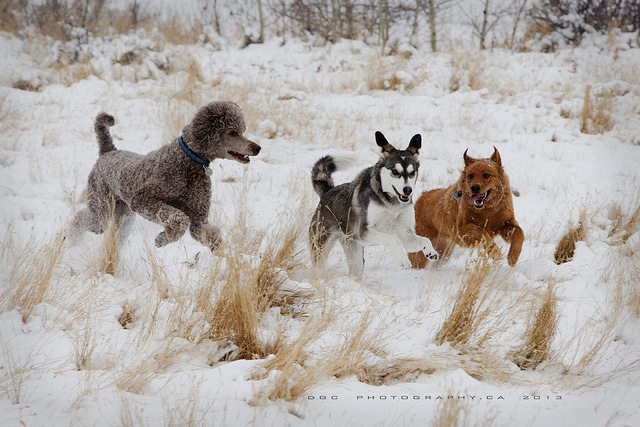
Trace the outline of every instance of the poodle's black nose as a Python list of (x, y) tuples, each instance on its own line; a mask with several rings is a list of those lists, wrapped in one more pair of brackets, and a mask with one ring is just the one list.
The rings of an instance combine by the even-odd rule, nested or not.
[(481, 186), (478, 184), (473, 184), (471, 187), (471, 191), (473, 194), (477, 194), (480, 193)]

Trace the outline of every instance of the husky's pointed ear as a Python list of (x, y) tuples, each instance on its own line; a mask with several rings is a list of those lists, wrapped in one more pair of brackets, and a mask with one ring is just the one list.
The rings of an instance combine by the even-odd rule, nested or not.
[(468, 166), (476, 161), (477, 160), (467, 155), (468, 149), (466, 149), (463, 155), (464, 163), (465, 163), (465, 167)]
[(380, 131), (376, 131), (375, 136), (377, 145), (382, 148), (382, 155), (387, 156), (395, 149), (387, 140), (384, 135)]
[(419, 154), (419, 150), (421, 147), (421, 134), (417, 134), (413, 136), (407, 149), (412, 155), (416, 156)]
[(491, 160), (497, 163), (499, 165), (497, 166), (502, 166), (501, 163), (501, 157), (496, 147), (494, 145), (494, 152), (491, 157)]

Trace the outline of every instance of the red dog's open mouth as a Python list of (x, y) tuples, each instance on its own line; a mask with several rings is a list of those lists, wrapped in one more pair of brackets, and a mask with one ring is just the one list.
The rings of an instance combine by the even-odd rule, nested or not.
[(249, 156), (233, 151), (228, 151), (228, 153), (232, 158), (241, 163), (246, 164), (250, 162), (250, 160)]
[(479, 194), (473, 194), (470, 196), (470, 200), (472, 203), (474, 207), (479, 209), (483, 207), (486, 200), (491, 191), (492, 190), (488, 190), (487, 192)]

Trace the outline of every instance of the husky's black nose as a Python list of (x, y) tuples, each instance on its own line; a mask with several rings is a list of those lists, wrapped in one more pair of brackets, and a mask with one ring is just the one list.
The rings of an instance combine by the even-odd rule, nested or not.
[(480, 193), (481, 186), (478, 184), (473, 184), (471, 187), (471, 191), (473, 194), (477, 194)]
[(408, 195), (407, 196), (412, 194), (412, 188), (408, 186), (405, 186), (403, 189), (403, 190), (404, 195)]

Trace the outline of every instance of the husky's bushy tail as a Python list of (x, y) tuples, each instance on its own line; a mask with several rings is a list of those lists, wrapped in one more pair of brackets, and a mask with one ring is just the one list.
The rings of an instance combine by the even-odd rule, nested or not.
[(99, 155), (102, 155), (111, 151), (116, 150), (116, 147), (114, 146), (112, 137), (110, 134), (109, 128), (115, 124), (115, 120), (114, 117), (106, 113), (102, 112), (103, 113), (99, 113), (95, 120), (94, 127), (99, 148)]
[(356, 161), (356, 157), (347, 155), (327, 155), (318, 160), (314, 165), (311, 172), (311, 177), (314, 190), (321, 197), (335, 186), (332, 174), (337, 171), (346, 169), (353, 165)]

